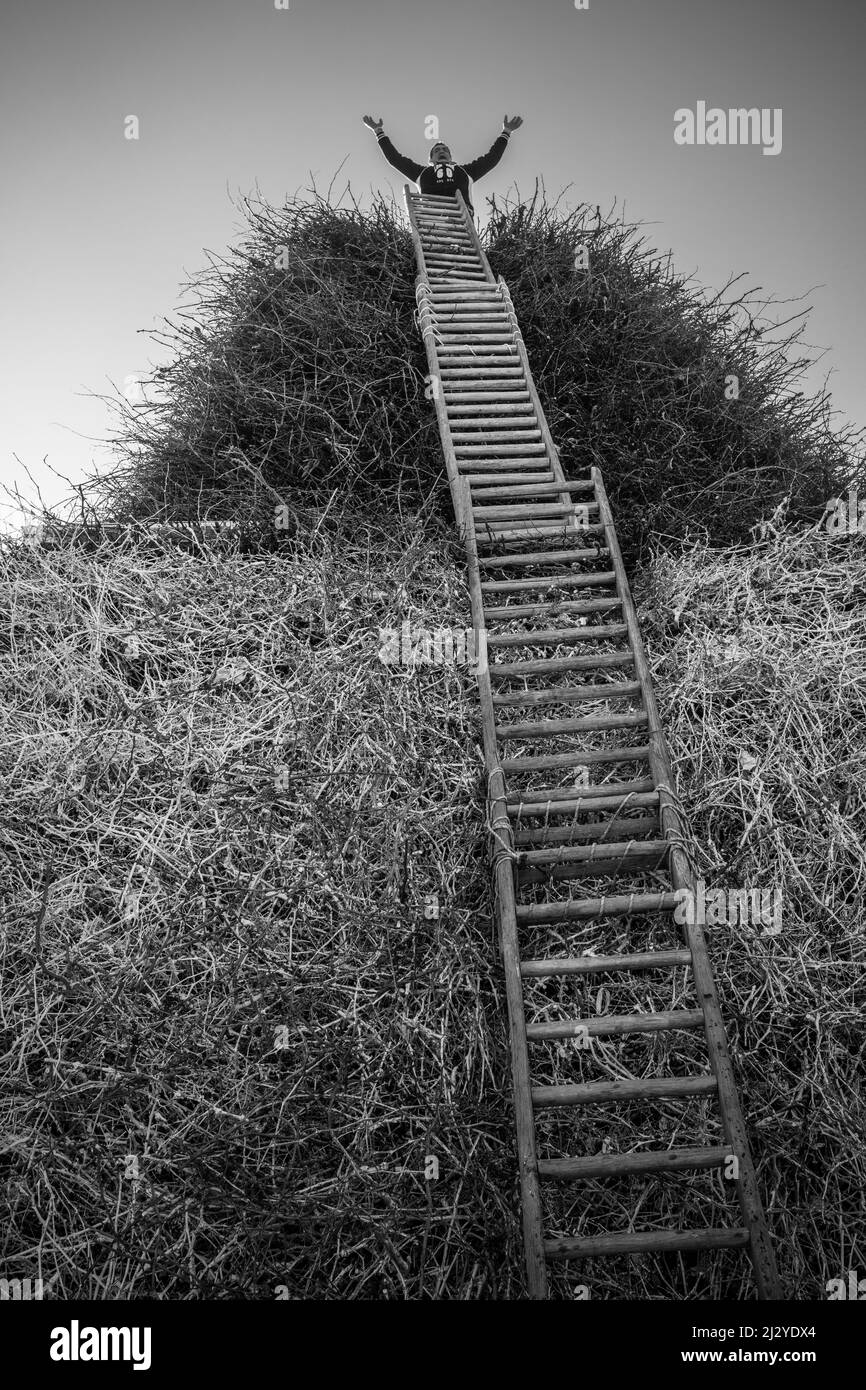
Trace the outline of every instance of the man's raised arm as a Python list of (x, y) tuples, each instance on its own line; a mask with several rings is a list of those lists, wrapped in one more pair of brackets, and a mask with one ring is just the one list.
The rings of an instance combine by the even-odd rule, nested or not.
[(385, 135), (382, 120), (365, 115), (362, 122), (376, 134), (381, 151), (390, 164), (412, 181), (416, 181), (423, 170), (424, 166), (404, 156), (398, 152), (389, 138)]
[(509, 119), (506, 114), (504, 118), (502, 131), (487, 153), (463, 166), (469, 177), (475, 180), (490, 172), (499, 162), (507, 146), (510, 134), (522, 124), (522, 118), (518, 116)]

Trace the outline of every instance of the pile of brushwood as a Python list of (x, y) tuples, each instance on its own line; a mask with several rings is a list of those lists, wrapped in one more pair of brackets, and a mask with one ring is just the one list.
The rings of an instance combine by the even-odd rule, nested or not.
[[(94, 529), (87, 545), (0, 540), (0, 853), (4, 886), (0, 940), (0, 1115), (6, 1167), (0, 1277), (42, 1278), (48, 1297), (506, 1299), (524, 1294), (504, 997), (485, 861), (485, 792), (474, 676), (458, 662), (397, 665), (381, 660), (389, 631), (464, 629), (470, 613), (413, 311), (414, 262), (405, 222), (391, 205), (332, 207), (317, 199), (278, 210), (250, 206), (248, 240), (199, 278), (167, 335), (175, 354), (155, 375), (149, 407), (121, 405), (117, 466), (76, 494), (68, 513), (87, 522), (226, 517), (240, 525), (209, 540), (134, 529), (113, 540)], [(702, 295), (620, 223), (534, 201), (493, 209), (486, 234), (492, 264), (510, 284), (538, 385), (567, 468), (600, 462), (633, 564), (634, 585), (700, 871), (709, 883), (783, 890), (782, 930), (774, 936), (730, 926), (708, 932), (756, 1160), (784, 1280), (793, 1296), (819, 1299), (863, 1251), (861, 1107), (866, 801), (866, 658), (861, 637), (866, 568), (863, 536), (832, 536), (820, 520), (827, 498), (857, 476), (856, 437), (831, 428), (828, 399), (794, 395), (797, 364), (745, 300)], [(555, 1293), (613, 1299), (748, 1296), (746, 1262), (725, 1254), (695, 1263), (649, 1256), (556, 1273)], [(730, 1185), (702, 1174), (693, 1187), (663, 1177), (648, 1187), (643, 1213), (663, 1225), (730, 1220)], [(588, 1229), (613, 1199), (610, 1183), (574, 1188), (570, 1229)], [(639, 1145), (649, 1138), (622, 1106), (591, 1144)], [(639, 979), (622, 1009), (649, 1007)], [(671, 1143), (679, 1142), (675, 1106), (662, 1107)], [(597, 1054), (618, 1075), (614, 1048)]]
[[(185, 286), (185, 303), (153, 338), (168, 361), (143, 383), (144, 401), (109, 400), (118, 417), (111, 472), (79, 499), (78, 515), (116, 519), (208, 516), (238, 519), (253, 533), (272, 532), (275, 508), (322, 503), (335, 493), (416, 503), (436, 490), (442, 464), (414, 298), (415, 261), (404, 215), (380, 197), (367, 209), (315, 199), (275, 207), (244, 201), (245, 235)], [(714, 544), (735, 542), (780, 509), (792, 522), (814, 521), (850, 473), (861, 437), (850, 427), (835, 427), (829, 395), (798, 391), (807, 358), (801, 347), (808, 310), (775, 301), (734, 281), (717, 294), (706, 293), (648, 244), (640, 229), (612, 214), (604, 221), (585, 205), (566, 213), (537, 195), (527, 203), (492, 204), (483, 239), (493, 269), (509, 286), (541, 397), (568, 476), (598, 463), (617, 513), (621, 545), (632, 560), (654, 541), (705, 535)], [(437, 498), (447, 515), (448, 491), (440, 487)]]

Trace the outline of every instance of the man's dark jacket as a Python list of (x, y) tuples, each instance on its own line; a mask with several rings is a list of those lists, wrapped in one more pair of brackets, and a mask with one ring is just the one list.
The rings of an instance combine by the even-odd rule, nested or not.
[(494, 168), (501, 158), (508, 144), (508, 135), (502, 132), (487, 153), (465, 165), (456, 164), (422, 165), (400, 154), (391, 141), (384, 133), (377, 137), (381, 150), (390, 164), (419, 186), (421, 193), (428, 195), (454, 196), (458, 188), (468, 206), (470, 214), (474, 214), (470, 193), (471, 181), (481, 177)]

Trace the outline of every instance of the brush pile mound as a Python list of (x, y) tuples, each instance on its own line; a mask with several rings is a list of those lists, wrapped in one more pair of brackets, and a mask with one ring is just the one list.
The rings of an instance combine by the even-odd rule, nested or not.
[[(4, 882), (0, 1099), (9, 1209), (1, 1250), (4, 1277), (41, 1276), (56, 1297), (495, 1297), (523, 1292), (502, 985), (486, 884), (483, 778), (473, 676), (456, 666), (383, 664), (381, 629), (464, 627), (470, 611), (450, 531), (428, 512), (382, 523), (353, 509), (301, 520), (290, 548), (272, 556), (125, 545), (53, 552), (4, 541), (0, 579), (4, 610), (1, 844)], [(728, 928), (707, 930), (783, 1271), (799, 1297), (818, 1298), (862, 1233), (861, 1105), (866, 654), (859, 628), (866, 568), (863, 545), (785, 534), (727, 556), (696, 545), (676, 561), (663, 554), (639, 578), (640, 607), (683, 794), (708, 884), (781, 885), (784, 930), (773, 940)], [(675, 1296), (678, 1282), (636, 1259), (573, 1273), (598, 1297)], [(702, 1196), (701, 1219), (710, 1225), (730, 1202), (720, 1185)], [(705, 1296), (738, 1291), (711, 1265), (705, 1274)], [(583, 1188), (590, 1210), (604, 1193)]]
[[(412, 244), (396, 209), (380, 201), (367, 213), (315, 203), (251, 209), (248, 240), (198, 279), (168, 338), (175, 356), (155, 374), (153, 404), (121, 409), (117, 468), (77, 494), (80, 520), (230, 518), (240, 530), (178, 544), (162, 531), (71, 545), (0, 539), (0, 855), (4, 888), (0, 942), (0, 1119), (7, 1214), (0, 1240), (0, 1276), (42, 1278), (48, 1297), (505, 1299), (524, 1295), (503, 988), (488, 890), (483, 772), (474, 677), (457, 663), (389, 665), (381, 659), (383, 629), (464, 630), (470, 613), (414, 321)], [(773, 940), (726, 927), (707, 930), (782, 1274), (795, 1297), (820, 1298), (863, 1249), (862, 987), (866, 658), (861, 632), (866, 565), (862, 537), (832, 541), (814, 520), (852, 471), (850, 439), (831, 430), (824, 398), (781, 406), (775, 395), (787, 370), (747, 312), (707, 302), (621, 227), (533, 202), (494, 210), (487, 235), (492, 265), (509, 280), (541, 394), (568, 468), (599, 461), (636, 569), (635, 588), (700, 870), (709, 884), (783, 889), (783, 930)], [(588, 1283), (593, 1298), (718, 1297), (746, 1292), (742, 1266), (709, 1261), (699, 1275), (643, 1257), (557, 1273), (558, 1294)], [(713, 1178), (700, 1191), (699, 1225), (723, 1221), (730, 1194)], [(574, 1230), (609, 1200), (601, 1183), (575, 1189)], [(653, 1194), (661, 1219), (681, 1211), (675, 1182)], [(740, 368), (741, 399), (724, 402), (724, 375)], [(575, 270), (575, 243), (588, 241), (590, 270)], [(751, 541), (748, 527), (774, 513), (776, 524)], [(290, 524), (275, 532), (275, 509), (289, 507)]]
[[(332, 205), (318, 197), (277, 208), (244, 200), (245, 229), (237, 244), (185, 284), (185, 303), (153, 338), (167, 361), (143, 385), (144, 404), (111, 399), (117, 418), (112, 471), (79, 491), (78, 516), (108, 520), (226, 517), (258, 532), (272, 530), (275, 506), (324, 505), (333, 493), (362, 499), (377, 487), (418, 507), (434, 493), (445, 520), (451, 518), (423, 345), (415, 323), (414, 256), (403, 210), (380, 198), (369, 208)], [(815, 521), (831, 493), (840, 491), (865, 434), (834, 427), (829, 397), (796, 391), (806, 365), (802, 347), (806, 313), (734, 282), (717, 295), (705, 292), (648, 244), (639, 227), (582, 205), (567, 214), (537, 195), (528, 203), (492, 204), (482, 238), (495, 274), (503, 274), (512, 294), (537, 385), (568, 476), (580, 476), (593, 461), (603, 468), (626, 558), (635, 559), (658, 540), (705, 536), (716, 543), (734, 543), (780, 507), (792, 521)]]

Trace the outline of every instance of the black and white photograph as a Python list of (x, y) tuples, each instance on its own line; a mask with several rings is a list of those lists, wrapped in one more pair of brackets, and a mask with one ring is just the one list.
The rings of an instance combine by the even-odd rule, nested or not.
[(0, 518), (0, 1324), (44, 1375), (207, 1372), (187, 1333), (201, 1324), (227, 1339), (300, 1337), (311, 1305), (431, 1303), (520, 1304), (531, 1334), (534, 1303), (569, 1304), (567, 1331), (622, 1347), (623, 1372), (680, 1365), (810, 1363), (828, 1374), (851, 1315), (829, 1305), (866, 1300), (864, 1049), (866, 930), (866, 163), (865, 8), (842, 0), (47, 0), (5, 7), (0, 24), (3, 177)]

